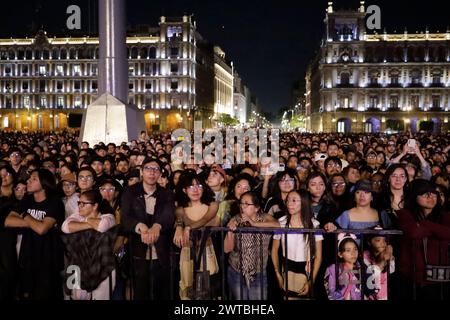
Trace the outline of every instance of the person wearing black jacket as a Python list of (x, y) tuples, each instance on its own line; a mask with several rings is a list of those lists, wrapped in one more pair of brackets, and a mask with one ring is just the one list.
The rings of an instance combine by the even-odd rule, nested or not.
[(133, 259), (134, 279), (133, 283), (134, 299), (139, 300), (155, 299), (160, 300), (169, 300), (169, 288), (171, 268), (170, 257), (170, 251), (173, 234), (175, 218), (175, 200), (172, 192), (159, 186), (157, 182), (161, 174), (162, 166), (157, 159), (147, 158), (143, 161), (141, 170), (143, 181), (125, 190), (122, 196), (122, 223), (125, 230), (130, 233), (130, 246)]

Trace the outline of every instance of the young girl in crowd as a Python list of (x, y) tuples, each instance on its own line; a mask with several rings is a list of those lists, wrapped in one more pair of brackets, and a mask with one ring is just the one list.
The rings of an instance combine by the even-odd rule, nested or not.
[(324, 279), (325, 286), (329, 300), (361, 300), (361, 266), (359, 262), (359, 249), (356, 240), (356, 236), (340, 234), (338, 237), (338, 263), (329, 266), (326, 271)]
[[(395, 271), (395, 263), (393, 255), (393, 250), (392, 246), (387, 244), (386, 238), (383, 236), (370, 236), (367, 240), (367, 250), (364, 251), (363, 258), (365, 266), (365, 285), (364, 289), (365, 299), (370, 300), (388, 300), (388, 273), (390, 274)], [(375, 228), (375, 230), (381, 230), (381, 228)]]

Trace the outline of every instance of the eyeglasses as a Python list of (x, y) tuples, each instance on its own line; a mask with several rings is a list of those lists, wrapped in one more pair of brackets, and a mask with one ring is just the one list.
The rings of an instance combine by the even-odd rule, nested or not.
[(289, 178), (291, 179), (283, 179), (279, 181), (282, 183), (294, 183), (295, 179), (293, 178)]
[(381, 185), (382, 183), (382, 181), (372, 181), (372, 184), (377, 185)]
[(160, 171), (160, 168), (159, 167), (149, 166), (144, 166), (143, 170), (147, 172), (151, 172), (155, 173)]
[(64, 188), (71, 188), (76, 186), (76, 184), (72, 182), (65, 182), (62, 184)]
[(25, 192), (26, 191), (26, 187), (19, 188), (21, 187), (17, 187), (13, 189), (15, 190), (13, 191), (20, 192)]
[(430, 198), (437, 198), (437, 193), (431, 192), (427, 192), (427, 193), (420, 195), (419, 196), (429, 199)]
[(90, 176), (85, 176), (79, 175), (78, 178), (78, 180), (84, 181), (88, 181), (93, 180), (93, 176), (89, 175)]
[(256, 204), (250, 203), (240, 202), (240, 206), (246, 208), (250, 206), (254, 206)]
[(20, 157), (20, 154), (17, 152), (13, 152), (15, 153), (11, 153), (10, 157)]
[(108, 187), (110, 188), (105, 187), (101, 187), (98, 189), (102, 192), (113, 192), (115, 191), (115, 187)]
[(327, 164), (327, 167), (330, 168), (334, 167), (335, 168), (340, 168), (341, 166), (339, 164), (335, 163), (331, 163)]
[(202, 189), (203, 189), (203, 185), (199, 184), (195, 185), (192, 185), (187, 187), (187, 189), (191, 190)]
[(332, 187), (336, 187), (334, 188), (338, 187), (342, 187), (346, 185), (346, 183), (345, 182), (342, 182), (338, 183), (332, 183)]
[(91, 205), (95, 204), (91, 202), (77, 201), (78, 206), (82, 208), (86, 205), (91, 204)]

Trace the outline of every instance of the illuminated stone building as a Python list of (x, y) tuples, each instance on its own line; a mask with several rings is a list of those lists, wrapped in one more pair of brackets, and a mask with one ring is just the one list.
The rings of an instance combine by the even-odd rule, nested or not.
[[(231, 85), (230, 108), (232, 104), (233, 73), (231, 63), (225, 61), (223, 50), (220, 55), (196, 30), (196, 24), (189, 15), (177, 18), (161, 17), (157, 28), (152, 28), (127, 38), (129, 69), (129, 102), (144, 110), (147, 130), (170, 130), (181, 127), (192, 128), (194, 119), (203, 121), (203, 125), (207, 127), (211, 125), (211, 121), (218, 106), (222, 104), (222, 86), (216, 87), (217, 79), (225, 79), (227, 85)], [(62, 38), (50, 37), (42, 30), (34, 38), (16, 39), (0, 39), (0, 127), (5, 130), (58, 130), (68, 127), (80, 127), (83, 110), (97, 97), (97, 80), (98, 38), (87, 37), (81, 38)]]
[(415, 133), (420, 130), (438, 132), (447, 131), (450, 105), (450, 31), (443, 33), (431, 33), (427, 31), (413, 34), (407, 32), (390, 34), (368, 34), (365, 21), (366, 11), (363, 1), (357, 11), (335, 11), (330, 1), (325, 18), (326, 32), (319, 51), (308, 67), (306, 78), (306, 121), (308, 130), (314, 132), (385, 132), (410, 130)]

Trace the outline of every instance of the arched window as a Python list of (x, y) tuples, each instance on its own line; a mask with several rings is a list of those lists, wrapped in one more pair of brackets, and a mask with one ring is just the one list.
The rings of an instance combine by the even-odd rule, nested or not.
[(67, 59), (67, 50), (65, 49), (61, 49), (60, 58), (63, 59)]
[(59, 59), (59, 49), (57, 48), (53, 48), (52, 53), (52, 59), (55, 60)]
[(156, 59), (156, 49), (155, 47), (151, 47), (149, 51), (149, 58), (152, 59)]
[(137, 59), (138, 57), (138, 49), (135, 47), (134, 46), (131, 50), (131, 59)]

